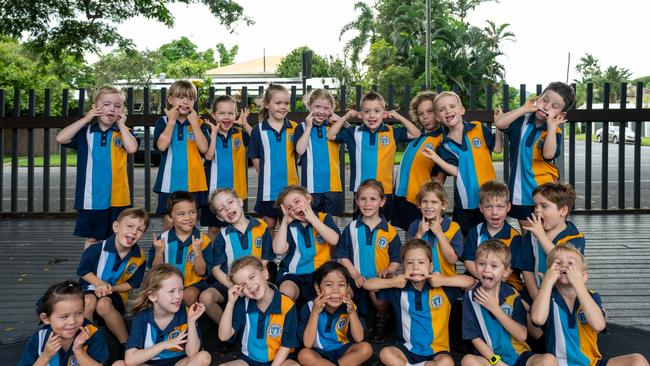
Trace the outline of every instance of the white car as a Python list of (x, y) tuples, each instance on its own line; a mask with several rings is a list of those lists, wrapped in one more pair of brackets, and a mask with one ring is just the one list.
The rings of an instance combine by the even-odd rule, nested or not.
[[(620, 139), (619, 133), (620, 131), (618, 126), (609, 126), (608, 135), (608, 140), (618, 145)], [(635, 133), (629, 128), (625, 126), (625, 143), (633, 143), (635, 139)], [(602, 128), (596, 130), (595, 134), (597, 142), (602, 142)]]

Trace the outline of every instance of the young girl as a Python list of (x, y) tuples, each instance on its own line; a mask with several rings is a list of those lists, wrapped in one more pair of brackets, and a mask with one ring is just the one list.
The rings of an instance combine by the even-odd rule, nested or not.
[[(417, 206), (416, 198), (419, 188), (433, 176), (439, 175), (439, 169), (433, 161), (425, 157), (422, 152), (423, 148), (436, 149), (444, 136), (443, 131), (435, 117), (433, 101), (438, 93), (430, 91), (419, 92), (410, 102), (410, 115), (413, 120), (417, 120), (422, 128), (422, 135), (408, 144), (405, 150), (397, 172), (394, 202), (394, 211), (400, 213), (392, 217), (391, 223), (407, 231), (410, 224), (421, 216)], [(405, 118), (396, 113), (396, 119), (402, 122)], [(442, 183), (442, 175), (438, 179)]]
[(290, 95), (286, 87), (276, 84), (271, 84), (266, 90), (262, 101), (263, 107), (259, 114), (259, 124), (251, 131), (251, 139), (248, 153), (258, 174), (258, 181), (257, 200), (254, 210), (262, 216), (274, 235), (277, 220), (281, 213), (274, 206), (276, 197), (284, 187), (298, 183), (298, 179), (295, 155), (294, 133), (297, 126), (296, 122), (291, 121), (286, 118), (289, 110)]
[(40, 319), (44, 324), (29, 340), (24, 350), (18, 365), (23, 366), (40, 365), (95, 365), (99, 366), (106, 362), (109, 356), (106, 341), (102, 332), (97, 329), (90, 321), (84, 319), (84, 300), (83, 289), (77, 282), (66, 281), (51, 286), (40, 300), (37, 309)]
[(272, 240), (271, 235), (265, 222), (244, 214), (243, 207), (243, 202), (231, 188), (221, 188), (212, 193), (209, 200), (210, 208), (218, 218), (227, 225), (216, 237), (213, 242), (211, 259), (212, 265), (211, 274), (218, 281), (200, 294), (199, 301), (206, 306), (206, 314), (218, 324), (223, 310), (218, 305), (226, 300), (228, 291), (233, 285), (228, 276), (232, 264), (236, 259), (246, 256), (253, 256), (262, 260), (264, 266), (275, 258), (272, 248)]
[(335, 99), (327, 89), (314, 89), (303, 98), (305, 105), (310, 112), (305, 121), (297, 127), (295, 133), (296, 151), (300, 157), (302, 184), (312, 196), (312, 208), (318, 212), (324, 212), (334, 215), (339, 215), (342, 210), (341, 204), (342, 200), (342, 186), (340, 176), (339, 143), (327, 139), (327, 132), (330, 128), (330, 117), (337, 118), (333, 113), (335, 106)]
[(298, 335), (302, 335), (304, 347), (299, 353), (297, 358), (302, 365), (328, 365), (332, 363), (336, 365), (361, 365), (372, 356), (372, 347), (367, 342), (363, 342), (364, 334), (362, 325), (356, 310), (356, 306), (350, 298), (350, 277), (346, 269), (340, 263), (333, 261), (328, 261), (313, 273), (314, 286), (317, 296), (313, 301), (309, 301), (301, 310)]
[(411, 223), (407, 233), (407, 239), (415, 238), (424, 240), (431, 245), (432, 251), (432, 259), (434, 271), (446, 276), (456, 274), (455, 265), (462, 254), (463, 246), (462, 236), (459, 225), (443, 214), (448, 206), (448, 202), (444, 188), (440, 183), (434, 182), (427, 182), (420, 189), (416, 197), (417, 204), (421, 212), (421, 218)]
[(366, 279), (377, 277), (391, 277), (399, 267), (400, 249), (401, 243), (396, 231), (379, 212), (385, 201), (384, 189), (381, 183), (373, 179), (368, 179), (361, 183), (356, 195), (356, 202), (360, 211), (360, 216), (345, 227), (334, 255), (351, 275), (354, 281), (355, 298), (360, 308), (359, 311), (362, 318), (367, 317), (368, 305), (370, 300), (377, 311), (376, 333), (372, 340), (379, 343), (385, 340), (386, 335), (388, 304), (377, 299), (374, 293), (369, 293), (361, 289)]
[(278, 196), (277, 205), (281, 207), (283, 216), (278, 232), (273, 241), (273, 249), (276, 255), (284, 255), (280, 264), (278, 283), (281, 292), (285, 294), (295, 301), (299, 298), (307, 300), (313, 298), (312, 288), (312, 273), (324, 263), (330, 260), (330, 253), (331, 247), (336, 246), (339, 240), (340, 232), (331, 215), (324, 213), (314, 213), (311, 206), (312, 197), (303, 186), (287, 186)]
[(134, 316), (132, 320), (131, 331), (126, 346), (125, 360), (116, 362), (113, 366), (132, 365), (148, 365), (152, 366), (167, 365), (183, 366), (188, 365), (210, 365), (211, 357), (208, 352), (200, 350), (201, 343), (196, 322), (203, 313), (205, 309), (202, 304), (196, 303), (188, 308), (183, 305), (183, 279), (179, 270), (172, 265), (162, 264), (153, 268), (145, 277), (141, 290), (138, 295), (133, 306)]

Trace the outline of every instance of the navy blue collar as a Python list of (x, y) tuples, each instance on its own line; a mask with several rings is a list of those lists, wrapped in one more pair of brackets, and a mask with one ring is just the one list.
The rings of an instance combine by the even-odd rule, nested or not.
[[(273, 129), (268, 121), (268, 119), (265, 119), (261, 124), (261, 128), (264, 130), (268, 130), (270, 129), (275, 131), (275, 129)], [(286, 117), (285, 116), (281, 130), (282, 132), (282, 129), (289, 128), (291, 127), (291, 123), (290, 123), (288, 118)]]
[(90, 132), (98, 132), (105, 133), (109, 131), (113, 131), (118, 132), (119, 130), (119, 126), (118, 128), (117, 123), (115, 123), (105, 131), (102, 130), (99, 125), (99, 122), (94, 122), (89, 126)]
[[(381, 219), (377, 226), (376, 225), (375, 229), (381, 229), (385, 231), (388, 231), (388, 224), (386, 219), (384, 216), (380, 216)], [(358, 226), (361, 225), (366, 226), (369, 230), (369, 226), (363, 222), (362, 218), (360, 216), (357, 220), (357, 224)]]
[(362, 124), (359, 129), (365, 132), (374, 133), (385, 131), (389, 131), (389, 127), (387, 126), (382, 122), (375, 131), (371, 131), (365, 124)]
[(488, 225), (486, 221), (483, 221), (483, 224), (481, 228), (480, 234), (482, 235), (484, 234), (491, 238), (501, 239), (505, 239), (510, 238), (510, 231), (511, 227), (506, 220), (505, 222), (504, 220), (504, 224), (500, 231), (495, 234), (494, 236), (490, 236), (488, 229)]
[[(282, 294), (274, 284), (268, 283), (268, 287), (267, 292), (270, 288), (273, 292), (274, 290), (273, 298), (270, 304), (267, 309), (264, 313), (270, 312), (272, 314), (281, 314), (281, 306)], [(249, 299), (247, 309), (246, 307), (246, 312), (249, 313), (261, 312), (257, 306), (257, 301)]]
[(193, 238), (201, 238), (201, 234), (199, 230), (197, 228), (193, 228), (192, 233), (184, 242), (179, 239), (174, 228), (173, 228), (169, 230), (168, 238), (168, 242), (174, 241), (178, 241), (180, 247), (186, 246), (190, 246), (192, 242)]
[[(259, 220), (253, 217), (247, 215), (245, 216), (249, 221), (249, 222), (244, 232), (248, 232), (253, 229), (252, 228), (257, 226), (261, 224)], [(229, 234), (233, 232), (240, 232), (233, 226), (235, 225), (230, 224), (225, 228), (226, 232), (226, 234)]]
[[(116, 238), (114, 234), (112, 236), (105, 240), (104, 250), (108, 251), (117, 253), (117, 251), (115, 243)], [(138, 248), (137, 244), (134, 244), (130, 249), (128, 254), (127, 257), (139, 257), (141, 256), (141, 252)]]

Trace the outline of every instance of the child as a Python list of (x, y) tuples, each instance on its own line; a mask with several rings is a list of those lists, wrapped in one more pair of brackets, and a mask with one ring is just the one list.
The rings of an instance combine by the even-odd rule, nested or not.
[(330, 260), (332, 247), (336, 246), (339, 241), (340, 232), (331, 215), (324, 213), (314, 213), (311, 206), (311, 196), (303, 186), (287, 186), (278, 196), (276, 204), (282, 208), (283, 216), (278, 232), (273, 241), (273, 251), (282, 258), (277, 282), (281, 292), (295, 301), (299, 298), (308, 300), (313, 298), (313, 290), (312, 273), (324, 263)]
[[(435, 150), (443, 139), (443, 130), (435, 116), (433, 102), (438, 93), (428, 91), (419, 92), (410, 102), (410, 115), (413, 120), (419, 122), (422, 127), (421, 136), (408, 144), (404, 152), (398, 170), (395, 184), (394, 211), (399, 214), (393, 216), (391, 222), (394, 226), (400, 227), (406, 231), (413, 222), (422, 216), (417, 206), (417, 201), (416, 197), (420, 188), (433, 177), (440, 174), (439, 169), (432, 160), (425, 157), (422, 152), (424, 148)], [(404, 118), (397, 114), (397, 119), (403, 122)], [(442, 175), (438, 181), (442, 183)]]
[(230, 279), (234, 286), (229, 289), (227, 302), (218, 329), (218, 336), (221, 341), (226, 341), (238, 332), (243, 332), (240, 336), (241, 354), (237, 360), (221, 364), (230, 366), (247, 365), (272, 365), (295, 366), (300, 364), (288, 358), (292, 350), (300, 345), (297, 335), (297, 315), (293, 301), (268, 282), (268, 273), (260, 260), (254, 257), (248, 256), (236, 260), (231, 267)]
[(201, 351), (201, 341), (198, 330), (197, 321), (205, 309), (202, 304), (196, 303), (189, 307), (183, 306), (183, 280), (181, 272), (173, 265), (161, 264), (149, 271), (145, 277), (141, 291), (138, 295), (133, 306), (134, 316), (132, 320), (131, 330), (126, 347), (125, 361), (117, 361), (113, 366), (138, 365), (185, 365), (208, 366), (211, 361), (211, 355), (205, 351)]
[(432, 259), (434, 272), (440, 273), (444, 276), (452, 275), (456, 275), (456, 263), (463, 252), (462, 240), (462, 236), (459, 225), (447, 217), (444, 213), (448, 205), (445, 189), (440, 183), (430, 181), (424, 184), (420, 189), (416, 197), (416, 201), (418, 206), (421, 211), (421, 219), (418, 219), (411, 223), (407, 233), (407, 239), (415, 238), (424, 240), (432, 247)]
[(74, 231), (74, 235), (86, 238), (84, 249), (92, 243), (103, 240), (111, 236), (111, 223), (115, 221), (120, 212), (131, 205), (130, 191), (127, 173), (127, 154), (134, 154), (138, 148), (138, 141), (125, 125), (126, 119), (124, 104), (124, 96), (119, 88), (105, 84), (94, 92), (92, 106), (85, 116), (60, 131), (56, 138), (57, 142), (78, 151), (75, 200), (75, 208), (79, 213)]
[(164, 205), (169, 208), (167, 218), (172, 224), (172, 228), (162, 233), (159, 237), (153, 236), (154, 241), (148, 252), (147, 264), (149, 268), (165, 263), (171, 264), (181, 271), (185, 287), (183, 294), (183, 300), (187, 307), (197, 302), (201, 292), (207, 289), (206, 277), (210, 269), (209, 263), (206, 262), (206, 258), (210, 259), (211, 247), (210, 239), (195, 227), (197, 219), (197, 210), (195, 196), (191, 193), (183, 191), (177, 191), (168, 196), (168, 202)]
[(465, 293), (462, 300), (463, 312), (463, 325), (462, 330), (464, 339), (470, 340), (480, 355), (466, 355), (462, 360), (462, 366), (516, 365), (521, 366), (548, 366), (557, 365), (557, 360), (550, 354), (534, 354), (525, 342), (527, 335), (527, 312), (517, 291), (506, 283), (501, 283), (509, 277), (510, 271), (510, 251), (500, 240), (489, 239), (477, 249), (476, 258), (476, 269), (480, 282), (473, 289)]
[(303, 306), (300, 317), (299, 333), (302, 337), (305, 348), (298, 353), (298, 360), (304, 365), (361, 365), (371, 357), (373, 350), (369, 343), (363, 342), (364, 334), (363, 327), (356, 310), (356, 306), (350, 297), (350, 277), (346, 269), (340, 263), (333, 261), (328, 261), (313, 273), (313, 284), (317, 297)]
[(606, 326), (606, 313), (602, 305), (600, 296), (586, 287), (588, 276), (587, 263), (582, 253), (572, 245), (562, 245), (554, 248), (548, 255), (547, 263), (548, 269), (545, 274), (541, 287), (531, 309), (531, 319), (535, 324), (543, 325), (546, 338), (547, 351), (552, 353), (557, 357), (559, 364), (573, 366), (601, 365), (616, 366), (649, 366), (646, 358), (639, 354), (632, 354), (610, 358), (602, 357), (598, 348), (597, 339), (598, 333), (604, 330)]
[[(343, 117), (339, 118), (333, 126), (327, 131), (327, 138), (332, 141), (345, 142), (350, 156), (350, 188), (352, 192), (357, 192), (361, 182), (370, 179), (375, 179), (382, 183), (385, 190), (386, 202), (383, 211), (385, 217), (390, 221), (392, 208), (393, 168), (397, 143), (419, 137), (421, 133), (413, 123), (405, 119), (402, 121), (404, 128), (395, 128), (383, 123), (384, 118), (395, 118), (399, 114), (395, 111), (386, 112), (384, 98), (376, 92), (370, 92), (362, 97), (360, 104), (361, 110), (358, 114), (354, 109), (349, 111)], [(362, 119), (364, 125), (353, 127), (343, 128), (345, 122), (353, 116)]]
[(379, 356), (382, 363), (388, 366), (423, 364), (438, 366), (453, 366), (454, 362), (449, 353), (449, 331), (448, 326), (453, 296), (448, 286), (466, 288), (473, 285), (474, 281), (471, 277), (462, 275), (448, 276), (432, 273), (431, 249), (427, 243), (419, 238), (407, 241), (402, 250), (402, 262), (404, 273), (392, 278), (372, 278), (364, 282), (364, 289), (371, 291), (378, 291), (378, 297), (386, 300), (391, 304), (395, 316), (396, 332), (396, 345), (382, 348)]
[(495, 126), (500, 129), (509, 137), (510, 145), (510, 178), (508, 183), (510, 190), (512, 206), (509, 216), (518, 219), (521, 227), (526, 226), (526, 220), (533, 212), (533, 190), (543, 183), (557, 181), (559, 177), (559, 172), (554, 160), (561, 154), (563, 141), (561, 125), (565, 121), (566, 113), (573, 105), (575, 101), (575, 93), (570, 86), (561, 82), (553, 82), (546, 87), (541, 96), (530, 99), (520, 107), (502, 115), (495, 119)]
[[(209, 147), (204, 156), (206, 161), (205, 166), (210, 194), (219, 188), (230, 188), (239, 194), (239, 198), (244, 201), (248, 198), (247, 183), (247, 150), (251, 128), (247, 121), (249, 111), (245, 107), (236, 121), (237, 103), (231, 96), (223, 95), (215, 99), (212, 106), (211, 115), (215, 119), (215, 124), (207, 123), (210, 128), (210, 133), (207, 137), (209, 142)], [(228, 225), (217, 218), (211, 211), (209, 206), (202, 206), (200, 220), (201, 226), (209, 226), (208, 235), (211, 239), (215, 238), (221, 228)]]
[[(507, 215), (511, 205), (509, 201), (509, 193), (507, 185), (503, 183), (495, 181), (488, 181), (479, 189), (480, 210), (484, 217), (484, 221), (475, 227), (471, 229), (464, 242), (464, 246), (462, 258), (464, 265), (468, 272), (476, 278), (480, 279), (475, 263), (477, 248), (486, 241), (492, 239), (497, 239), (513, 252), (519, 249), (521, 245), (521, 237), (518, 231), (510, 226), (506, 220)], [(512, 271), (506, 282), (519, 291), (523, 290), (524, 286), (519, 271)]]
[(469, 230), (481, 222), (483, 217), (479, 209), (479, 188), (486, 182), (497, 178), (492, 164), (491, 151), (501, 152), (501, 137), (498, 138), (479, 122), (464, 122), (463, 117), (465, 110), (458, 95), (452, 92), (442, 92), (436, 98), (434, 103), (437, 119), (442, 122), (444, 126), (448, 128), (448, 132), (441, 143), (436, 152), (425, 147), (423, 154), (431, 159), (448, 175), (455, 176), (453, 221), (458, 222), (465, 237)]
[(37, 305), (37, 310), (40, 319), (44, 324), (28, 341), (18, 364), (19, 366), (74, 365), (101, 365), (107, 361), (109, 356), (107, 344), (102, 332), (83, 316), (84, 308), (83, 288), (77, 283), (70, 280), (50, 286)]
[(340, 215), (343, 209), (341, 205), (342, 199), (342, 187), (340, 175), (339, 144), (328, 140), (326, 135), (330, 128), (330, 117), (337, 118), (333, 113), (335, 106), (335, 99), (327, 89), (314, 89), (303, 98), (305, 106), (310, 112), (303, 123), (297, 126), (295, 134), (296, 146), (296, 151), (300, 158), (302, 185), (307, 188), (313, 199), (312, 206), (314, 211), (328, 213), (332, 215)]
[(262, 260), (264, 266), (275, 258), (272, 247), (272, 237), (265, 222), (244, 214), (243, 207), (243, 202), (231, 188), (220, 188), (212, 193), (209, 200), (210, 208), (219, 220), (228, 225), (221, 231), (213, 241), (212, 250), (212, 265), (211, 274), (217, 281), (214, 285), (202, 292), (198, 300), (206, 306), (206, 314), (218, 324), (223, 310), (217, 305), (227, 300), (228, 289), (233, 285), (228, 276), (232, 264), (236, 259), (246, 256), (253, 256)]
[(92, 245), (83, 252), (76, 274), (81, 277), (80, 282), (84, 290), (84, 296), (85, 304), (84, 315), (86, 319), (92, 320), (95, 312), (105, 321), (106, 325), (122, 346), (127, 341), (128, 333), (123, 317), (128, 297), (128, 292), (139, 287), (144, 275), (146, 259), (144, 253), (139, 247), (137, 243), (148, 228), (149, 218), (145, 210), (138, 208), (130, 208), (121, 212), (113, 224), (114, 235), (103, 242)]
[(277, 84), (271, 84), (266, 90), (262, 101), (263, 107), (259, 114), (259, 124), (251, 131), (251, 140), (248, 153), (258, 174), (258, 188), (256, 204), (254, 210), (262, 216), (274, 236), (277, 220), (281, 214), (274, 204), (278, 194), (285, 186), (298, 184), (298, 178), (295, 154), (295, 131), (297, 123), (289, 120), (287, 116), (289, 109), (290, 96), (288, 91), (284, 86)]
[(535, 204), (535, 210), (524, 229), (529, 230), (523, 238), (519, 251), (515, 251), (514, 267), (522, 271), (524, 282), (528, 294), (534, 301), (541, 283), (541, 277), (537, 274), (542, 274), (546, 271), (547, 255), (555, 246), (569, 243), (583, 252), (585, 247), (584, 235), (567, 219), (569, 212), (574, 205), (576, 194), (574, 188), (567, 184), (551, 182), (539, 186), (533, 192), (533, 197)]
[[(208, 142), (205, 136), (208, 132), (207, 127), (194, 109), (194, 103), (197, 97), (196, 87), (189, 80), (177, 80), (170, 86), (167, 101), (167, 105), (164, 111), (166, 116), (157, 120), (154, 132), (154, 146), (162, 153), (160, 165), (153, 190), (158, 194), (158, 204), (156, 213), (163, 215), (169, 211), (167, 204), (169, 195), (176, 191), (187, 191), (193, 194), (199, 207), (205, 205), (207, 200), (207, 186), (205, 172), (201, 155), (206, 153), (208, 148)], [(170, 229), (171, 223), (164, 220), (164, 230)]]
[(368, 314), (368, 304), (370, 300), (377, 311), (377, 322), (373, 341), (380, 343), (385, 340), (387, 330), (388, 312), (387, 303), (378, 299), (375, 294), (363, 290), (363, 284), (367, 279), (377, 277), (391, 277), (399, 268), (399, 254), (401, 243), (396, 231), (379, 212), (386, 200), (381, 182), (369, 178), (360, 184), (356, 194), (356, 202), (360, 211), (360, 216), (345, 227), (339, 243), (336, 248), (334, 257), (338, 259), (351, 275), (354, 281), (355, 300), (359, 306), (360, 316), (365, 319)]

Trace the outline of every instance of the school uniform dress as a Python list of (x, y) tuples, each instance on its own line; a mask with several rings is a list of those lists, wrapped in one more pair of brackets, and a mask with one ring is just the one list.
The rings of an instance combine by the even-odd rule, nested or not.
[[(437, 238), (434, 233), (429, 230), (423, 234), (422, 239), (431, 245), (432, 253), (433, 271), (441, 274), (445, 276), (455, 275), (456, 273), (455, 263), (448, 263), (443, 255)], [(459, 225), (446, 216), (443, 216), (440, 226), (445, 236), (449, 241), (452, 248), (458, 257), (460, 258), (463, 253), (463, 247), (462, 234)], [(421, 222), (420, 218), (411, 224), (407, 232), (407, 238), (410, 239), (415, 238)]]
[[(347, 311), (347, 305), (342, 303), (332, 314), (324, 308), (318, 316), (317, 331), (316, 338), (312, 350), (331, 362), (337, 364), (337, 362), (354, 343), (351, 336), (350, 323), (350, 317)], [(298, 333), (302, 339), (314, 305), (314, 301), (310, 301), (303, 306), (300, 313)]]

